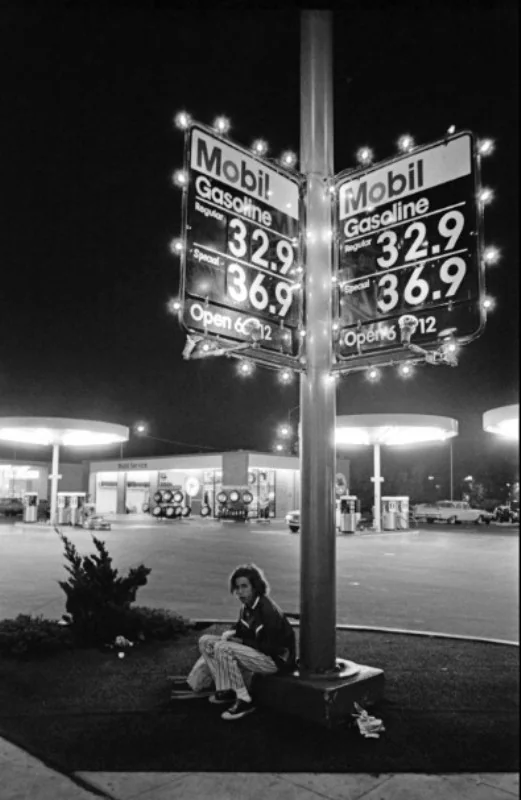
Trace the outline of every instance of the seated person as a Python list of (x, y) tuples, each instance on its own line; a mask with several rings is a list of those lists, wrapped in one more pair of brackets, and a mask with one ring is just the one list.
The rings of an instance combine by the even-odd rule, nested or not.
[(272, 674), (282, 670), (289, 671), (295, 668), (295, 637), (293, 629), (281, 610), (269, 597), (269, 585), (261, 569), (252, 563), (236, 567), (229, 579), (230, 591), (236, 594), (242, 605), (235, 628), (225, 632), (220, 636), (205, 634), (199, 640), (200, 656), (187, 678), (178, 684), (178, 690), (172, 693), (172, 699), (181, 699), (203, 693), (213, 685), (215, 690), (210, 697), (210, 703), (226, 703), (232, 706), (221, 715), (224, 720), (239, 719), (256, 710), (249, 689), (254, 674)]

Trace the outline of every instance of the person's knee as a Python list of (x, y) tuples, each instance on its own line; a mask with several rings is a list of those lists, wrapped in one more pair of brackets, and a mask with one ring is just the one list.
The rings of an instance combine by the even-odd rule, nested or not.
[(215, 643), (214, 648), (214, 654), (216, 658), (225, 657), (223, 656), (228, 656), (232, 653), (232, 649), (230, 645), (231, 644), (224, 640), (220, 640)]
[(215, 645), (216, 637), (209, 634), (205, 634), (200, 637), (198, 643), (199, 649), (201, 653), (206, 652), (210, 650), (211, 651)]

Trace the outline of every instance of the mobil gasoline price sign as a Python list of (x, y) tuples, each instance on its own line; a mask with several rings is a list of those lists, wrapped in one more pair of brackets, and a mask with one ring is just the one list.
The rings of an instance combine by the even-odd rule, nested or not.
[(298, 288), (300, 179), (200, 125), (195, 125), (188, 131), (186, 156), (189, 183), (185, 200), (185, 253), (182, 321), (186, 328), (235, 343), (251, 342), (254, 331), (260, 349), (291, 356), (298, 355), (297, 329), (301, 312)]
[(480, 247), (476, 160), (473, 136), (466, 131), (363, 171), (338, 176), (336, 184), (336, 285), (339, 331), (335, 352), (339, 359), (360, 361), (372, 354), (384, 355), (402, 349), (398, 319), (405, 314), (413, 314), (419, 321), (411, 342), (426, 348), (438, 346), (443, 337), (451, 336), (460, 341), (468, 341), (481, 333), (484, 323), (481, 299), (484, 288), (479, 253)]

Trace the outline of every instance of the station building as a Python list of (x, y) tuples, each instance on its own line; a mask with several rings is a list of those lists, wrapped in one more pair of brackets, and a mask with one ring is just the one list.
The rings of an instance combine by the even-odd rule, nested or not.
[[(248, 451), (234, 451), (218, 453), (85, 461), (80, 464), (60, 463), (59, 492), (76, 491), (88, 493), (99, 514), (141, 513), (146, 505), (154, 506), (154, 495), (160, 490), (182, 491), (191, 507), (193, 516), (198, 516), (203, 505), (210, 506), (211, 514), (216, 516), (218, 505), (217, 497), (223, 489), (239, 488), (248, 489), (254, 497), (248, 509), (251, 517), (257, 516), (260, 508), (268, 505), (269, 517), (282, 517), (289, 511), (300, 507), (300, 474), (298, 457)], [(27, 491), (37, 492), (41, 500), (49, 497), (50, 464), (42, 462), (0, 462), (0, 496), (21, 496)], [(337, 463), (337, 473), (342, 473), (349, 486), (349, 460), (339, 459)]]

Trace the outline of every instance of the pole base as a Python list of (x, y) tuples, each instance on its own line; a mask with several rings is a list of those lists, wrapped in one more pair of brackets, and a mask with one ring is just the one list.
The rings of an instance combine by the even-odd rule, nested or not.
[(330, 674), (322, 674), (318, 676), (301, 673), (297, 670), (289, 674), (255, 675), (252, 684), (252, 696), (258, 704), (311, 721), (332, 729), (352, 719), (355, 701), (366, 710), (372, 706), (383, 696), (384, 682), (384, 673), (381, 669), (338, 659), (344, 666), (337, 672), (333, 670)]
[(335, 679), (354, 677), (360, 671), (361, 667), (354, 662), (336, 657), (335, 665), (332, 669), (321, 672), (317, 672), (309, 671), (300, 666), (297, 672), (301, 678), (321, 681)]

